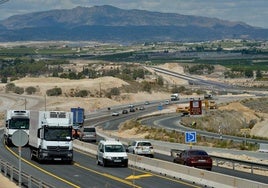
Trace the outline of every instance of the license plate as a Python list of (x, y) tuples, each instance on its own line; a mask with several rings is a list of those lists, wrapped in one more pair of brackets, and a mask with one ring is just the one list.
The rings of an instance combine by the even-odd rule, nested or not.
[(121, 162), (121, 160), (114, 160), (114, 162)]
[(54, 158), (54, 160), (58, 161), (62, 159), (60, 158)]
[(206, 160), (198, 160), (198, 162), (206, 162)]

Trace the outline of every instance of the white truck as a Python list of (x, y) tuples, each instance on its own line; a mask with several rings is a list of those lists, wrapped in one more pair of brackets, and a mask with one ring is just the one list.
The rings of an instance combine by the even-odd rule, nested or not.
[(56, 111), (31, 111), (30, 125), (29, 134), (30, 134), (29, 139), (30, 154), (32, 160), (36, 159), (40, 162), (45, 161), (64, 161), (72, 163), (73, 159), (73, 151), (72, 134), (73, 114), (72, 112)]
[(175, 93), (171, 94), (170, 100), (172, 101), (176, 101), (179, 100), (179, 94), (178, 93)]
[(29, 127), (30, 115), (30, 111), (26, 110), (7, 110), (6, 115), (4, 133), (4, 138), (5, 144), (9, 146), (12, 145), (12, 136), (15, 131), (20, 130), (24, 130), (29, 136)]

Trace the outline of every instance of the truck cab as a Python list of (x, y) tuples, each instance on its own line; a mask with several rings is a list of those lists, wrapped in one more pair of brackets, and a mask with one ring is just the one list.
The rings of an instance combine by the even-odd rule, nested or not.
[(4, 138), (5, 144), (9, 146), (12, 145), (12, 136), (16, 130), (22, 130), (24, 131), (29, 135), (30, 116), (30, 111), (26, 110), (8, 110), (6, 114), (6, 118), (4, 132)]

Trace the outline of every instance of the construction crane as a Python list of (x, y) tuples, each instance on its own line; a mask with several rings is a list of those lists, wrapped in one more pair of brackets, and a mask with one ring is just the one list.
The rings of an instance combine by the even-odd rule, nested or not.
[(0, 0), (0, 5), (9, 1), (10, 0)]

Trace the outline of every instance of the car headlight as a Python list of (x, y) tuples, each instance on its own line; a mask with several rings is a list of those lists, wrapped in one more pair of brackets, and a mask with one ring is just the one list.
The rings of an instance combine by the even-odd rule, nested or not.
[(104, 156), (105, 159), (107, 159), (111, 160), (113, 158), (110, 156)]

